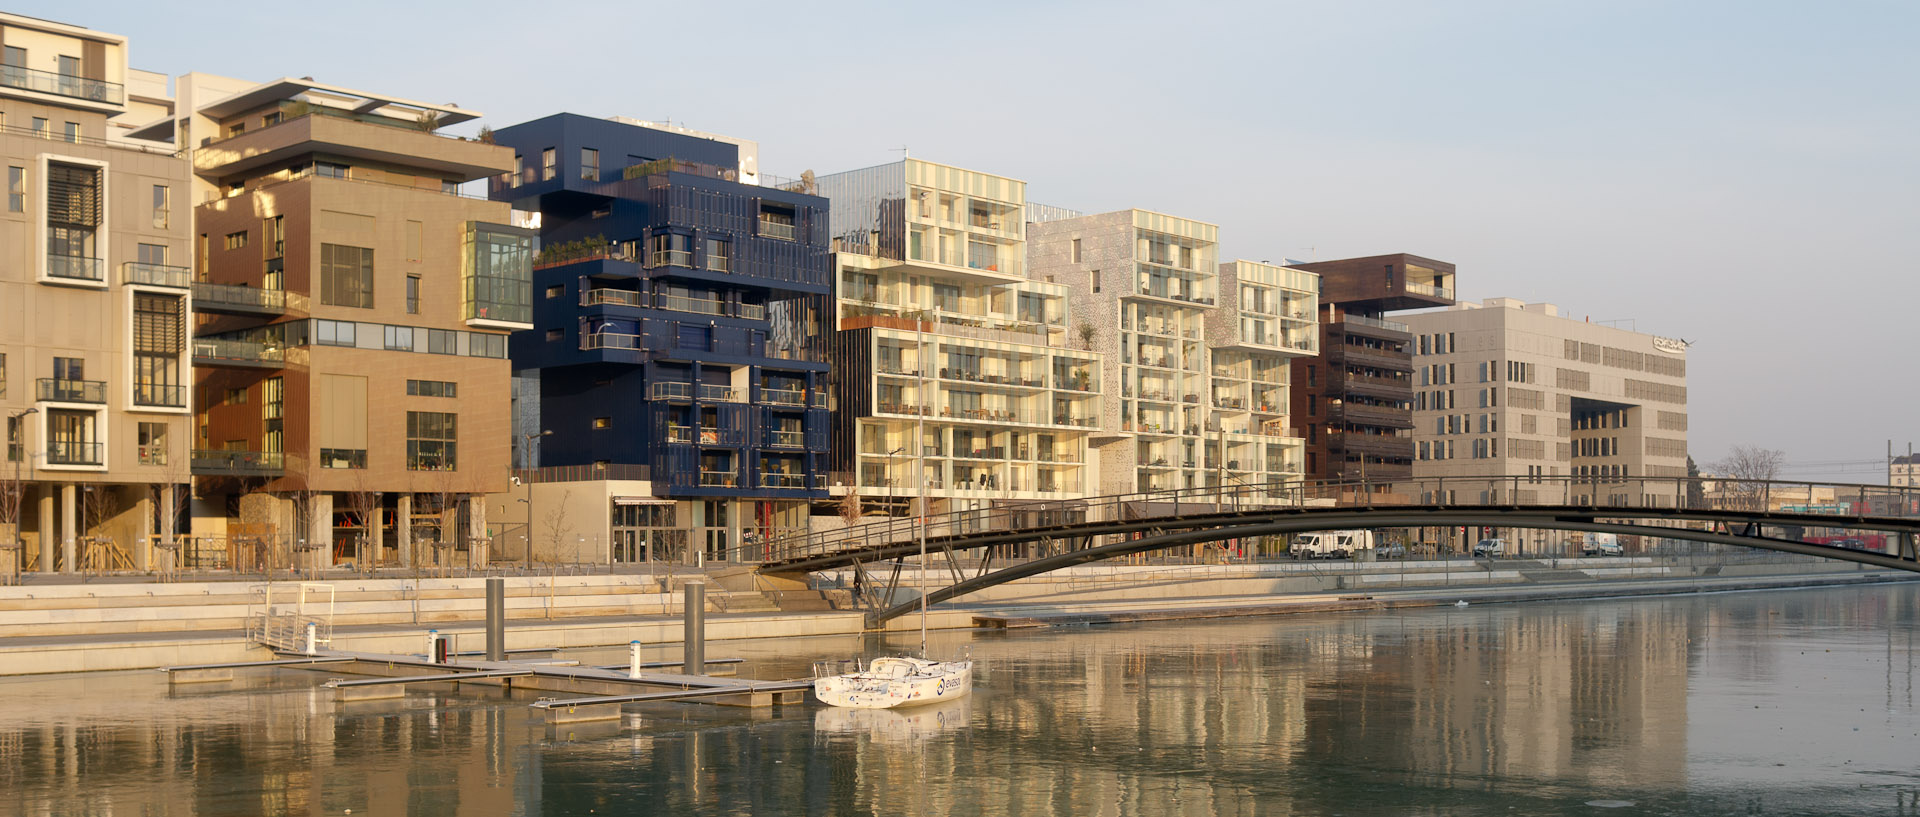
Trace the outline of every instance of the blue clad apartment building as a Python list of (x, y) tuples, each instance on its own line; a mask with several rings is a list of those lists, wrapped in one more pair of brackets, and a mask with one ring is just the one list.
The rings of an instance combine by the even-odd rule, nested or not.
[[(538, 214), (542, 250), (533, 270), (533, 329), (512, 335), (509, 352), (516, 373), (537, 372), (539, 466), (613, 480), (652, 497), (609, 496), (611, 561), (727, 559), (735, 548), (805, 526), (810, 503), (827, 496), (828, 413), (823, 315), (831, 293), (827, 199), (801, 192), (803, 184), (761, 184), (740, 144), (643, 123), (560, 114), (501, 129), (493, 138), (518, 154), (518, 170), (491, 180), (490, 197)], [(541, 538), (542, 518), (534, 514), (532, 535)]]

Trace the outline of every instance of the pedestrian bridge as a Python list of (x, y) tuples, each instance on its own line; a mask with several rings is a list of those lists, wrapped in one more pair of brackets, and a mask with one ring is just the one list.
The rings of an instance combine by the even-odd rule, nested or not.
[[(921, 600), (886, 607), (870, 568), (889, 564), (896, 586), (902, 559), (922, 553), (947, 565), (953, 583), (926, 593), (927, 603), (937, 603), (996, 585), (1087, 562), (1208, 543), (1352, 528), (1486, 527), (1527, 528), (1691, 540), (1801, 554), (1920, 572), (1920, 487), (1702, 478), (1521, 476), (1428, 478), (1390, 481), (1290, 482), (1104, 496), (1075, 500), (1006, 503), (990, 508), (884, 520), (772, 540), (742, 555), (760, 563), (761, 574), (788, 575), (852, 568), (870, 605), (869, 627), (918, 609)], [(1806, 529), (1839, 529), (1877, 536), (1883, 549), (1805, 542)], [(1022, 560), (994, 568), (995, 554), (1017, 553)]]

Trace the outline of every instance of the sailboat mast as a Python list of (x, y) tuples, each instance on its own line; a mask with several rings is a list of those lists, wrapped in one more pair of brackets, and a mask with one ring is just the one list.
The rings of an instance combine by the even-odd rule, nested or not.
[[(923, 405), (916, 412), (916, 437), (914, 444), (919, 453), (915, 460), (918, 472), (915, 476), (918, 496), (919, 528), (918, 532), (919, 554), (918, 567), (921, 596), (920, 625), (920, 657), (927, 659), (927, 618), (928, 610), (925, 567), (926, 563), (926, 528), (928, 516), (924, 467), (925, 446), (924, 441), (924, 418), (928, 405)], [(921, 358), (920, 373), (920, 398), (922, 402), (928, 401), (925, 386), (928, 364), (924, 350), (924, 331), (920, 320), (915, 320), (917, 355)]]

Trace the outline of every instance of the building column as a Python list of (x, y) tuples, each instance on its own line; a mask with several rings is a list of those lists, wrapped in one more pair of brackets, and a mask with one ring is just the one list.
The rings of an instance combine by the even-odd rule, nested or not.
[(60, 512), (61, 516), (61, 550), (63, 561), (61, 572), (70, 574), (75, 572), (77, 553), (77, 528), (76, 517), (78, 510), (78, 486), (73, 483), (66, 483), (61, 486)]
[(136, 570), (150, 570), (153, 564), (151, 536), (153, 532), (154, 496), (151, 486), (142, 486), (147, 489), (142, 491), (139, 499), (135, 500), (133, 510), (136, 515), (136, 542), (129, 555)]
[(367, 532), (364, 537), (367, 553), (362, 556), (367, 563), (360, 566), (362, 571), (371, 571), (381, 563), (385, 547), (384, 532), (385, 523), (384, 496), (383, 492), (373, 492), (372, 509), (366, 522)]
[(59, 533), (56, 511), (55, 484), (51, 483), (43, 483), (37, 487), (39, 506), (38, 518), (39, 528), (39, 573), (55, 573), (56, 549)]
[(490, 563), (490, 549), (491, 539), (487, 536), (486, 506), (485, 497), (481, 495), (470, 495), (463, 500), (467, 507), (468, 528), (465, 532), (469, 549), (469, 569), (486, 569)]
[(396, 505), (396, 541), (400, 566), (404, 568), (412, 568), (413, 561), (412, 556), (413, 544), (411, 535), (413, 494), (409, 492), (398, 494)]
[(333, 533), (333, 494), (322, 492), (314, 495), (309, 507), (308, 537), (309, 544), (313, 546), (309, 554), (311, 562), (309, 568), (317, 572), (332, 567), (334, 550)]

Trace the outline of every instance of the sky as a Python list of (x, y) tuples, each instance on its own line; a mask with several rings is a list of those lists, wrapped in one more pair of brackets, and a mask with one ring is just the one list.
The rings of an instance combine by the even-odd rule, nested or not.
[(1026, 180), (1030, 200), (1092, 213), (1139, 207), (1219, 224), (1222, 258), (1321, 260), (1405, 251), (1457, 264), (1457, 295), (1556, 302), (1570, 316), (1689, 340), (1690, 450), (1705, 465), (1739, 444), (1784, 450), (1792, 478), (1883, 482), (1887, 441), (1920, 446), (1920, 333), (1912, 323), (1920, 252), (1919, 4), (1910, 2), (1282, 2), (678, 3), (327, 2), (323, 15), (297, 4), (194, 2), (192, 14), (162, 3), (12, 2), (7, 9), (129, 36), (134, 67), (174, 74), (196, 71), (260, 80), (293, 76), (480, 110), (495, 128), (558, 112), (663, 120), (760, 142), (762, 170), (787, 177), (865, 167), (913, 156)]

